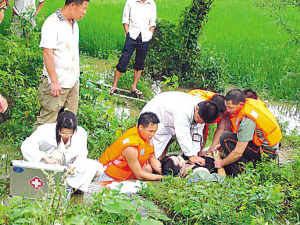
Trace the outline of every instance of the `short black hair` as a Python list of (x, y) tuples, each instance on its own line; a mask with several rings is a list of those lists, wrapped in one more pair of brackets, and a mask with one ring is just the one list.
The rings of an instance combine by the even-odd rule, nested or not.
[(214, 95), (211, 101), (215, 102), (219, 108), (220, 112), (220, 113), (224, 113), (226, 111), (225, 98), (223, 95)]
[(179, 175), (180, 175), (180, 169), (181, 171), (180, 165), (175, 165), (174, 161), (169, 157), (171, 156), (165, 156), (161, 161), (162, 175), (171, 175), (175, 177)]
[(199, 110), (198, 111), (199, 116), (204, 120), (204, 123), (211, 123), (218, 117), (219, 113), (219, 108), (216, 103), (215, 103), (212, 101), (205, 101), (198, 103)]
[(149, 126), (151, 124), (155, 125), (156, 124), (160, 123), (160, 121), (156, 114), (151, 112), (146, 112), (144, 113), (143, 113), (139, 116), (138, 121), (138, 122), (137, 126), (141, 125), (145, 128)]
[(68, 5), (74, 2), (77, 6), (80, 5), (82, 5), (84, 1), (90, 2), (88, 1), (90, 0), (66, 0), (65, 3), (65, 5)]
[(243, 92), (239, 89), (233, 89), (231, 90), (227, 93), (225, 97), (225, 101), (233, 101), (231, 102), (235, 105), (237, 105), (242, 102), (244, 103), (246, 100), (245, 101), (245, 96)]
[(56, 140), (58, 145), (61, 141), (61, 139), (60, 132), (62, 128), (65, 128), (74, 130), (74, 132), (77, 130), (78, 120), (75, 114), (72, 112), (68, 110), (67, 111), (65, 107), (62, 107), (59, 111), (57, 119), (56, 128)]
[(243, 92), (246, 98), (251, 98), (257, 100), (258, 97), (256, 92), (254, 90), (250, 89), (244, 89)]

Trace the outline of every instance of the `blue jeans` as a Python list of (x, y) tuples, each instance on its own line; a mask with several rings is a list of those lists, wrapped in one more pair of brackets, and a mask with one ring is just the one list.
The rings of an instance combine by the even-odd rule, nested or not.
[(150, 41), (146, 42), (142, 42), (142, 38), (140, 33), (136, 40), (132, 39), (128, 33), (126, 37), (126, 39), (123, 50), (122, 49), (122, 54), (116, 67), (118, 71), (122, 73), (126, 72), (128, 63), (129, 63), (131, 56), (136, 49), (136, 55), (135, 59), (134, 68), (136, 70), (144, 70), (146, 56), (149, 48)]

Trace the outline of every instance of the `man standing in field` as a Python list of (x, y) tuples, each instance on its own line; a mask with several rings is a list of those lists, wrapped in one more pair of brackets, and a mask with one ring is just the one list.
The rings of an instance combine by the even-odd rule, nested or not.
[[(34, 19), (38, 14), (42, 7), (44, 3), (44, 0), (39, 0), (38, 6), (37, 9), (35, 3), (37, 2), (34, 0), (14, 0), (13, 14), (12, 19), (12, 27), (14, 31), (15, 31), (17, 36), (21, 37), (24, 32), (23, 28), (22, 19), (24, 19), (27, 21), (34, 27), (36, 26), (36, 22)], [(10, 6), (10, 4), (7, 5)]]
[(43, 48), (44, 64), (44, 68), (38, 92), (39, 100), (41, 107), (39, 115), (37, 119), (36, 126), (47, 123), (55, 122), (59, 109), (64, 106), (66, 107), (75, 114), (77, 113), (79, 94), (79, 77), (80, 73), (79, 64), (79, 28), (76, 21), (81, 20), (86, 13), (86, 9), (88, 5), (89, 0), (66, 0), (65, 5), (63, 9), (59, 9), (54, 13), (48, 17), (43, 26), (41, 32), (41, 38), (40, 47)]
[(215, 160), (215, 168), (220, 168), (224, 167), (227, 175), (236, 175), (242, 172), (243, 163), (260, 160), (263, 153), (271, 158), (275, 158), (282, 136), (281, 130), (274, 116), (260, 101), (249, 98), (246, 99), (243, 92), (238, 89), (230, 90), (225, 97), (225, 104), (230, 115), (231, 127), (232, 132), (225, 132), (221, 135), (220, 142), (226, 157), (222, 160)]
[(153, 36), (154, 31), (156, 24), (156, 3), (152, 0), (127, 0), (123, 13), (123, 17), (122, 21), (126, 35), (126, 39), (122, 54), (116, 67), (113, 84), (110, 90), (110, 94), (113, 94), (116, 90), (118, 81), (121, 75), (126, 72), (128, 63), (129, 63), (132, 54), (136, 49), (136, 54), (134, 66), (134, 78), (133, 83), (131, 88), (131, 92), (138, 96), (143, 94), (138, 90), (136, 86), (141, 74), (144, 67), (146, 57), (150, 42)]

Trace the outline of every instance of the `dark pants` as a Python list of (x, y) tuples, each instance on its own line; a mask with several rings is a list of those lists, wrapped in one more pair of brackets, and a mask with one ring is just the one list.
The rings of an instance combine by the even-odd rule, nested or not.
[[(261, 159), (260, 147), (256, 146), (252, 141), (250, 141), (247, 146), (241, 158), (235, 162), (231, 164), (224, 166), (227, 175), (231, 175), (235, 176), (243, 171), (243, 164), (245, 164), (251, 161), (255, 162)], [(237, 134), (234, 134), (230, 132), (225, 132), (221, 135), (220, 139), (220, 143), (224, 151), (226, 157), (235, 149), (237, 142)]]
[(116, 67), (118, 71), (122, 73), (126, 72), (128, 63), (129, 63), (132, 53), (133, 55), (134, 50), (136, 50), (136, 55), (135, 59), (134, 68), (136, 70), (144, 70), (145, 62), (146, 57), (150, 42), (151, 41), (146, 42), (142, 42), (142, 38), (140, 33), (136, 40), (132, 39), (128, 33), (126, 37), (126, 39), (122, 53), (121, 57), (119, 60), (119, 62)]

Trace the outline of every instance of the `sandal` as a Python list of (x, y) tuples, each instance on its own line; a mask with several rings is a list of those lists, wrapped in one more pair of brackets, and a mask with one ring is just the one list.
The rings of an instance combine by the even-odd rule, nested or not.
[(137, 96), (141, 96), (144, 94), (142, 92), (137, 89), (133, 91), (130, 92), (133, 94)]
[(109, 93), (111, 95), (113, 95), (116, 91), (116, 89), (110, 88)]

